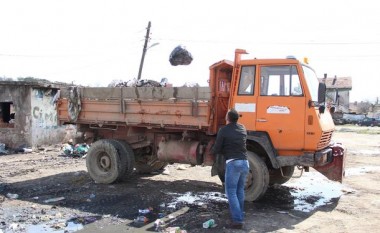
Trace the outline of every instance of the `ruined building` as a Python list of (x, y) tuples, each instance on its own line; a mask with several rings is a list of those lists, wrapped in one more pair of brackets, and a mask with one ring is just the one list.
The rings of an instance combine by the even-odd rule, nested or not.
[(60, 86), (49, 83), (33, 81), (29, 82), (9, 81), (0, 81), (0, 142), (13, 149), (23, 147), (43, 145), (59, 143), (63, 141), (69, 130), (74, 130), (72, 126), (59, 126), (57, 119), (57, 105), (56, 101), (60, 91), (59, 90)]
[(326, 93), (326, 102), (329, 103), (335, 103), (336, 105), (336, 111), (339, 112), (346, 113), (350, 112), (349, 108), (350, 106), (350, 102), (349, 98), (350, 96), (350, 92), (352, 89), (352, 81), (351, 77), (340, 77), (334, 76), (336, 77), (328, 77), (319, 79), (320, 81), (325, 83), (327, 88)]

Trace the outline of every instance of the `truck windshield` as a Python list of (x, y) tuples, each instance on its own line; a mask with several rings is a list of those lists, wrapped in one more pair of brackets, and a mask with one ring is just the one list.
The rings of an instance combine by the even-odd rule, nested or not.
[(302, 66), (307, 85), (309, 89), (309, 91), (311, 95), (312, 101), (318, 101), (318, 92), (319, 82), (314, 70), (307, 66), (303, 65)]

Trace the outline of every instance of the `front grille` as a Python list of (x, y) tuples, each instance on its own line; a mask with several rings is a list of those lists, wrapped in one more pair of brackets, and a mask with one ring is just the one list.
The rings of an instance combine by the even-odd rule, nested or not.
[(317, 146), (317, 150), (320, 150), (326, 148), (330, 143), (332, 136), (333, 131), (331, 130), (332, 131), (327, 131), (323, 132), (320, 140)]

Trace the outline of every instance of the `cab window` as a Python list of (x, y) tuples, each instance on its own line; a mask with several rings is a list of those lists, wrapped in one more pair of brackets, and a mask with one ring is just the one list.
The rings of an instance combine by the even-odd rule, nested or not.
[(261, 76), (260, 81), (260, 95), (263, 96), (303, 96), (303, 93), (299, 77), (296, 66), (292, 65), (287, 66), (264, 66), (260, 68), (260, 72)]
[(240, 79), (239, 83), (238, 94), (241, 95), (253, 95), (254, 91), (254, 80), (256, 67), (254, 66), (243, 66), (241, 69)]

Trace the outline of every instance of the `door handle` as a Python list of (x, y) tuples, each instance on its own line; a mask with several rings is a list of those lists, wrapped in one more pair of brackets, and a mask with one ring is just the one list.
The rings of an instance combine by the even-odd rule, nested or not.
[(258, 119), (255, 121), (260, 122), (267, 122), (267, 120), (265, 119)]

